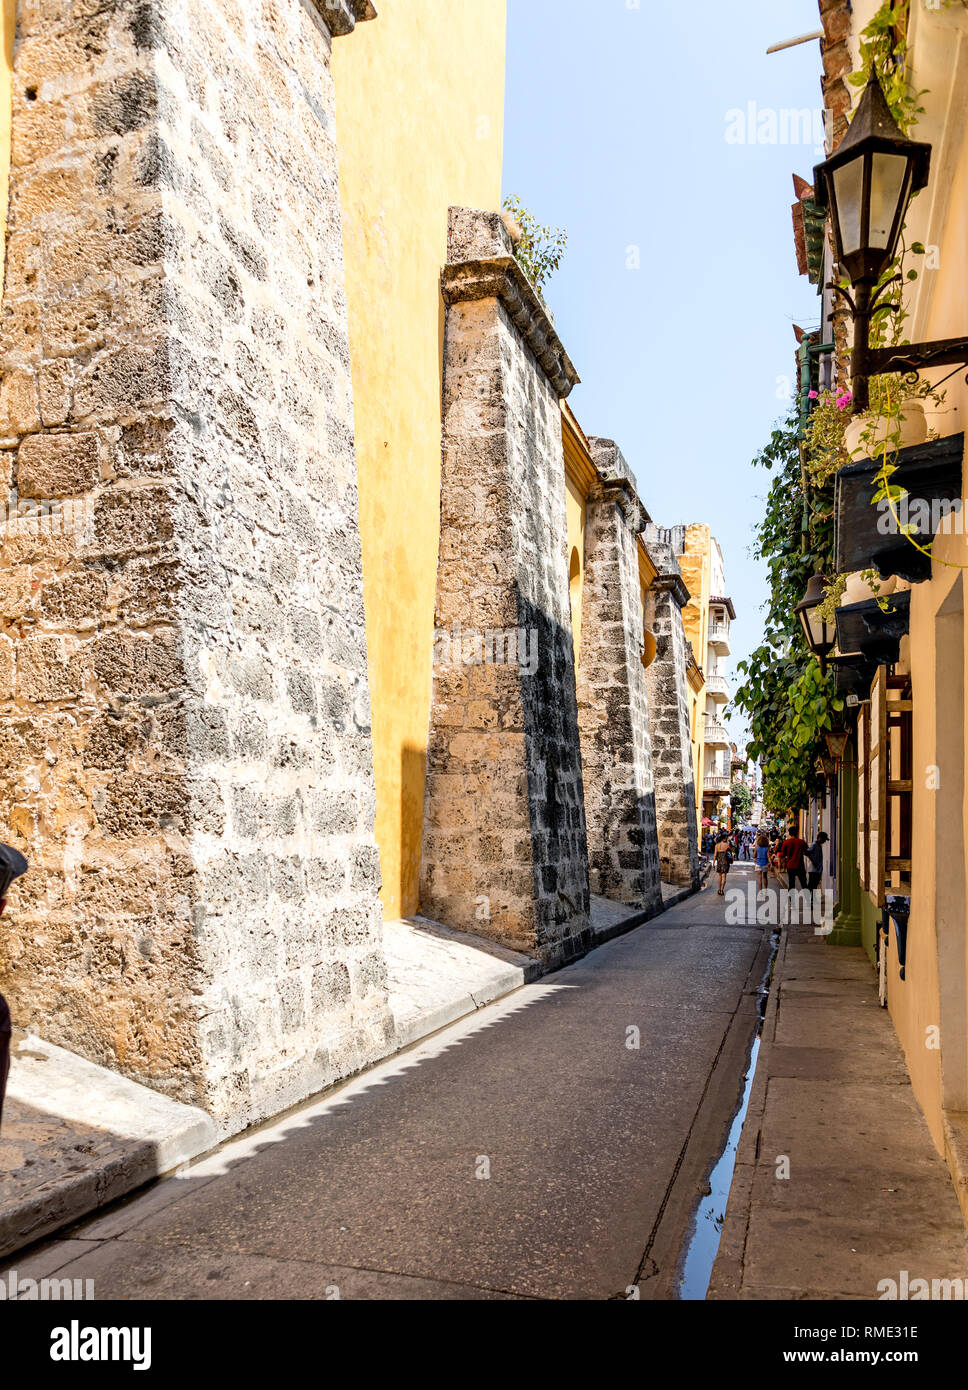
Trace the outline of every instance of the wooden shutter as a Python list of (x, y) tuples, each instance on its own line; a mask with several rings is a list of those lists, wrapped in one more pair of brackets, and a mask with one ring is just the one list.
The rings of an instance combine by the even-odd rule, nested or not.
[(887, 710), (887, 669), (882, 666), (878, 670), (871, 687), (868, 771), (867, 837), (868, 841), (868, 892), (875, 907), (884, 906), (888, 831), (887, 818), (887, 781), (888, 759)]
[(886, 849), (886, 872), (889, 886), (894, 893), (910, 895), (911, 885), (913, 814), (913, 709), (910, 678), (904, 675), (888, 678), (886, 693), (886, 712), (888, 748), (886, 796), (889, 837)]
[(860, 884), (862, 891), (867, 891), (869, 887), (869, 864), (867, 830), (868, 803), (868, 785), (869, 723), (868, 708), (866, 704), (861, 704), (858, 711), (857, 732), (857, 861)]

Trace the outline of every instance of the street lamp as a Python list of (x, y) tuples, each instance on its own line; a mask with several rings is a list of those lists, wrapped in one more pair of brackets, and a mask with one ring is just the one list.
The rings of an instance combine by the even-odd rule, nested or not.
[(824, 601), (824, 577), (817, 573), (810, 578), (804, 598), (794, 609), (801, 624), (807, 644), (819, 658), (822, 674), (826, 673), (826, 658), (836, 644), (836, 625), (822, 617), (819, 611)]
[(825, 732), (824, 736), (830, 758), (837, 764), (843, 761), (849, 734), (846, 730), (833, 730)]
[(875, 293), (875, 286), (895, 256), (911, 197), (928, 184), (931, 145), (906, 138), (893, 117), (874, 68), (847, 133), (831, 156), (814, 170), (815, 197), (829, 209), (836, 258), (847, 274), (854, 292), (853, 297), (836, 284), (828, 285), (846, 299), (854, 320), (854, 341), (851, 364), (851, 382), (854, 415), (869, 408), (869, 377), (897, 371), (910, 373), (936, 366), (968, 363), (968, 337), (874, 349), (868, 346), (871, 314), (886, 307), (885, 294), (901, 277), (895, 277)]

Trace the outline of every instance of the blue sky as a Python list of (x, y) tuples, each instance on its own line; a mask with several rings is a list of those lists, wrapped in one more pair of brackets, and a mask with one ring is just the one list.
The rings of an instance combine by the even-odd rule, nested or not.
[[(643, 500), (656, 522), (710, 521), (724, 550), (728, 586), (737, 608), (732, 663), (741, 659), (760, 641), (765, 573), (750, 551), (770, 475), (749, 463), (787, 408), (777, 393), (794, 372), (794, 323), (813, 328), (820, 312), (816, 289), (797, 273), (791, 219), (794, 171), (809, 179), (821, 154), (810, 139), (775, 144), (727, 142), (731, 110), (767, 112), (821, 107), (819, 42), (766, 56), (769, 44), (819, 29), (817, 0), (745, 0), (740, 6), (697, 0), (589, 0), (509, 0), (504, 193), (518, 194), (539, 220), (568, 230), (566, 259), (545, 290), (560, 334), (583, 380), (569, 400), (586, 432), (616, 438), (636, 474)], [(629, 247), (639, 247), (641, 270), (627, 269)]]

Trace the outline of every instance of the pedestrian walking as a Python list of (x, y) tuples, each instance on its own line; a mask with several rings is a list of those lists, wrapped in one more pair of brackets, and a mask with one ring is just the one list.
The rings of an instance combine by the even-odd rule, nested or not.
[(808, 862), (807, 887), (811, 892), (820, 887), (823, 873), (823, 846), (827, 843), (829, 838), (826, 832), (821, 831), (813, 843), (806, 851), (806, 857)]
[(730, 840), (728, 834), (723, 830), (716, 841), (714, 848), (714, 858), (715, 868), (719, 878), (718, 895), (725, 895), (726, 878), (731, 864)]
[(808, 847), (807, 842), (801, 838), (797, 830), (792, 830), (779, 849), (779, 858), (788, 878), (788, 887), (792, 889), (796, 886), (807, 888), (807, 876), (805, 864), (805, 857)]
[[(28, 863), (22, 854), (8, 846), (0, 844), (0, 915), (5, 911), (7, 894), (13, 881), (27, 870)], [(12, 1028), (9, 1010), (5, 998), (0, 993), (0, 1123), (2, 1123), (2, 1114), (9, 1068), (9, 1060)]]
[(757, 835), (755, 847), (755, 861), (757, 877), (757, 891), (768, 889), (769, 859), (769, 840), (766, 834), (762, 831)]

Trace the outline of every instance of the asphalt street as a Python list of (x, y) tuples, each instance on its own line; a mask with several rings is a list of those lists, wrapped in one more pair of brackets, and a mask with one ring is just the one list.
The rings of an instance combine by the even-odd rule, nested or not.
[[(98, 1299), (312, 1299), (667, 1298), (673, 1295), (684, 1242), (706, 1177), (722, 1147), (740, 1093), (769, 946), (769, 929), (729, 924), (714, 885), (569, 968), (522, 989), (301, 1109), (243, 1137), (177, 1176), (170, 1177), (13, 1262), (22, 1272), (93, 1280)], [(745, 886), (750, 870), (736, 865), (730, 886)]]

